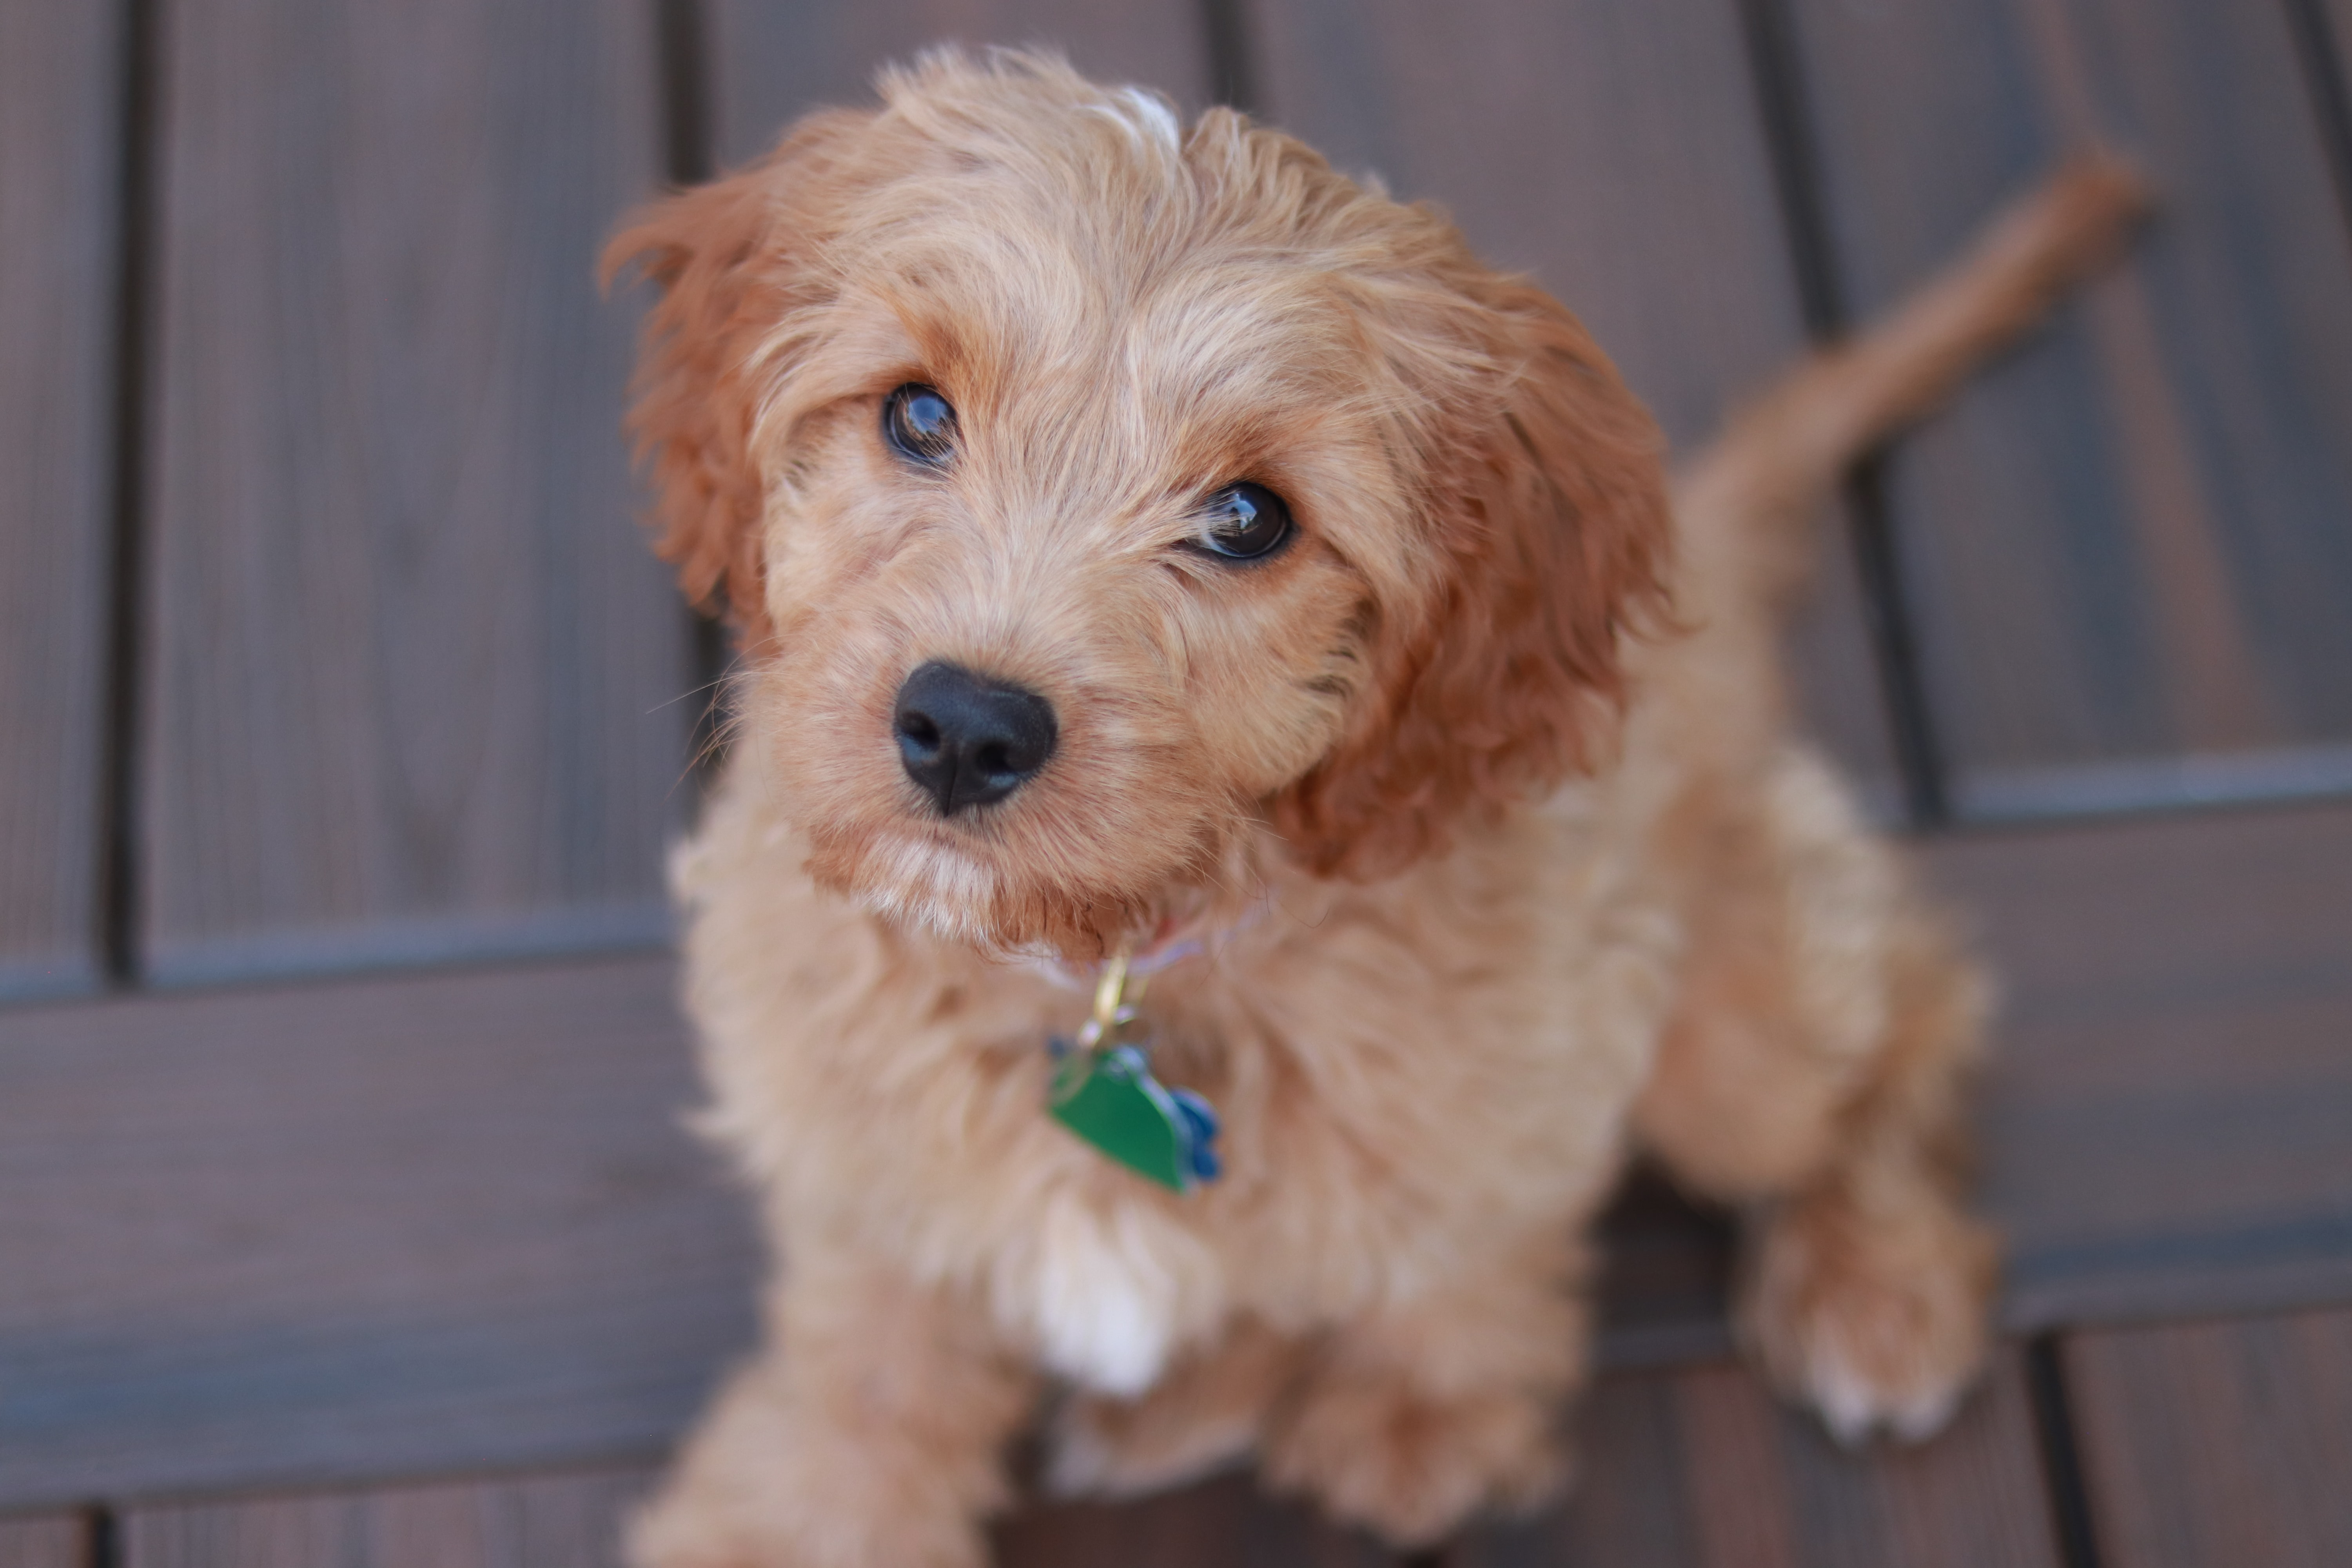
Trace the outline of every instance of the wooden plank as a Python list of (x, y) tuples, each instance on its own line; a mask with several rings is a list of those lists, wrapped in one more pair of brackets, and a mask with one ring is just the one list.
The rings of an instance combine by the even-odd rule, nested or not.
[(1209, 41), (1197, 7), (1122, 0), (876, 0), (851, 5), (816, 0), (708, 0), (715, 148), (722, 168), (767, 149), (788, 122), (816, 105), (867, 101), (875, 70), (935, 43), (956, 42), (969, 46), (1044, 44), (1063, 48), (1079, 68), (1101, 79), (1137, 81), (1167, 93), (1192, 110), (1210, 98)]
[[(753, 1250), (740, 1211), (670, 1121), (690, 1092), (666, 962), (639, 959), (0, 1013), (0, 1251), (13, 1265), (0, 1279), (0, 1506), (28, 1506), (116, 1492), (356, 1476), (474, 1463), (530, 1464), (656, 1447), (694, 1411), (713, 1366), (748, 1338)], [(2011, 1236), (2011, 1321), (2036, 1324), (2341, 1300), (2352, 1288), (2352, 1178), (2341, 1155), (2352, 1083), (2340, 1042), (2352, 1033), (2352, 807), (1960, 837), (1931, 848), (1936, 881), (1979, 922), (2013, 998), (1986, 1107), (1988, 1198)], [(1657, 1361), (1706, 1349), (1722, 1258), (1701, 1233), (1620, 1270), (1604, 1342), (1621, 1361)]]
[(121, 6), (92, 4), (0, 8), (0, 1000), (83, 990), (96, 983), (99, 773), (104, 706), (113, 333), (121, 174)]
[(143, 797), (147, 969), (163, 982), (659, 940), (663, 930), (659, 842), (682, 793), (688, 637), (674, 594), (636, 535), (620, 422), (633, 312), (596, 298), (593, 257), (618, 214), (655, 183), (654, 28), (637, 0), (430, 0), (393, 7), (350, 0), (189, 0), (165, 7), (162, 312)]
[(299, 1496), (231, 1500), (135, 1507), (123, 1517), (121, 1568), (620, 1568), (619, 1537), (624, 1518), (649, 1482), (646, 1471), (627, 1468)]
[(69, 1514), (0, 1519), (0, 1568), (88, 1568), (90, 1563), (89, 1531), (86, 1518)]
[[(651, 1483), (651, 1472), (634, 1467), (286, 1496), (250, 1497), (132, 1507), (123, 1516), (121, 1568), (602, 1568), (621, 1562), (617, 1545), (625, 1517)], [(1005, 1568), (1074, 1568), (1112, 1561), (1142, 1568), (1215, 1563), (1239, 1568), (1370, 1568), (1390, 1559), (1370, 1540), (1324, 1525), (1304, 1506), (1265, 1499), (1246, 1476), (1234, 1473), (1171, 1493), (1121, 1504), (1054, 1504), (1027, 1507), (996, 1528), (994, 1560)], [(51, 1568), (51, 1558), (28, 1558), (24, 1568)]]
[(2262, 1563), (2266, 1568), (2334, 1568), (2352, 1560), (2352, 1489), (2345, 1481), (2352, 1458), (2352, 1312), (2337, 1311), (2071, 1335), (2063, 1344), (2063, 1365), (2101, 1554), (2106, 1568), (2201, 1568), (2208, 1564)]
[[(2063, 328), (1986, 380), (1900, 453), (1893, 480), (1930, 692), (1963, 816), (2067, 810), (2068, 789), (2050, 770), (2193, 753), (2269, 752), (2293, 772), (2293, 748), (2352, 738), (2352, 251), (2283, 5), (2214, 5), (2200, 0), (1979, 0), (1929, 6), (1790, 0), (1811, 87), (1840, 268), (1861, 308), (1882, 306), (1949, 255), (1990, 205), (2071, 147), (2097, 140), (2123, 150), (2154, 180), (2164, 210), (2127, 268), (2065, 311)], [(2103, 809), (2164, 803), (2164, 770), (2105, 773)], [(2251, 795), (2278, 794), (2256, 767), (2239, 782)]]
[(742, 1208), (677, 1122), (694, 1091), (667, 958), (633, 959), (119, 1001), (0, 1013), (0, 1506), (651, 1453), (697, 1409), (719, 1363), (750, 1342), (754, 1250)]
[(2031, 1568), (2059, 1563), (2019, 1356), (2009, 1350), (1948, 1432), (1922, 1447), (1840, 1450), (1811, 1419), (1776, 1405), (1749, 1373), (1725, 1364), (1602, 1380), (1578, 1421), (1582, 1475), (1573, 1500), (1530, 1522), (1477, 1532), (1455, 1554), (1456, 1568)]
[(1268, 1499), (1246, 1473), (1229, 1473), (1174, 1492), (1118, 1503), (1057, 1503), (1028, 1507), (997, 1528), (994, 1558), (1000, 1568), (1092, 1568), (1113, 1562), (1124, 1568), (1187, 1568), (1213, 1563), (1223, 1568), (1375, 1568), (1391, 1558), (1370, 1538), (1328, 1525), (1300, 1502)]
[(2009, 1321), (2015, 1326), (2243, 1310), (2341, 1299), (2352, 1290), (2352, 1169), (2344, 1133), (2352, 1118), (2352, 806), (2336, 805), (2119, 823), (2060, 831), (1958, 837), (1928, 850), (1936, 885), (1970, 916), (2010, 995), (1983, 1106), (1986, 1198), (2009, 1235)]
[[(1736, 8), (1701, 0), (1628, 5), (1589, 0), (1531, 7), (1510, 0), (1468, 0), (1439, 8), (1403, 0), (1270, 0), (1257, 9), (1266, 117), (1320, 148), (1341, 168), (1377, 171), (1400, 195), (1442, 204), (1491, 262), (1531, 271), (1584, 319), (1682, 450), (1717, 429), (1733, 402), (1804, 351), (1805, 335)], [(1891, 800), (1893, 768), (1857, 587), (1841, 540), (1824, 537), (1822, 583), (1791, 641), (1807, 722), (1878, 800)]]

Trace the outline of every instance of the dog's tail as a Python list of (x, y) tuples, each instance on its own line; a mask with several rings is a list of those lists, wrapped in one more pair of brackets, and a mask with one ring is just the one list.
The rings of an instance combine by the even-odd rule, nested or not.
[(2067, 290), (2117, 258), (2149, 204), (2145, 186), (2129, 169), (2105, 154), (2080, 156), (1993, 221), (1964, 257), (1857, 337), (1818, 353), (1739, 410), (1720, 437), (1677, 476), (1675, 487), (1686, 612), (1703, 625), (1725, 615), (1737, 621), (1773, 613), (1807, 577), (1814, 551), (1809, 524), (1850, 464), (1897, 430), (1935, 408), (1975, 366), (2033, 326)]

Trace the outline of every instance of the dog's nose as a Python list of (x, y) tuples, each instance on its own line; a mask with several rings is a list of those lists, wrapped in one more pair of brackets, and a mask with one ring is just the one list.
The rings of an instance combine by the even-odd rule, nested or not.
[(944, 815), (1003, 799), (1036, 773), (1053, 753), (1058, 734), (1054, 709), (1045, 699), (1013, 685), (990, 681), (962, 668), (935, 660), (917, 668), (896, 694), (894, 727), (907, 773), (931, 796)]

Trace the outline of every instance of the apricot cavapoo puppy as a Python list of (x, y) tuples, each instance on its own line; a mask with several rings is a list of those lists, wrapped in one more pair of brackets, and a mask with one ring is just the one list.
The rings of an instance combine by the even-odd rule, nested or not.
[(1749, 1221), (1741, 1330), (1771, 1380), (1843, 1434), (1927, 1434), (1947, 1416), (1982, 1357), (1995, 1247), (1961, 1205), (1957, 1081), (1979, 1038), (1981, 984), (1833, 774), (1787, 733), (1774, 606), (1801, 576), (1806, 517), (1851, 457), (1924, 406), (2112, 247), (2135, 205), (2129, 180), (2095, 163), (2062, 176), (1883, 328), (1769, 391), (1669, 490), (1655, 426), (1571, 314), (1531, 282), (1482, 266), (1444, 217), (1343, 177), (1297, 141), (1215, 109), (1187, 128), (1159, 97), (1094, 86), (1047, 57), (944, 53), (880, 78), (880, 107), (813, 114), (757, 164), (643, 212), (610, 250), (656, 282), (633, 418), (657, 481), (661, 545), (694, 596), (724, 595), (744, 650), (726, 777), (674, 869), (717, 1135), (755, 1185), (776, 1258), (764, 1352), (733, 1375), (634, 1536), (638, 1561), (668, 1568), (944, 1568), (983, 1561), (982, 1519), (1006, 1498), (1002, 1451), (1049, 1387), (1048, 1481), (1110, 1494), (1161, 1486), (1255, 1450), (1267, 1478), (1399, 1542), (1430, 1542), (1484, 1506), (1527, 1506), (1563, 1474), (1556, 1420), (1587, 1359), (1588, 1222), (1637, 1147)]

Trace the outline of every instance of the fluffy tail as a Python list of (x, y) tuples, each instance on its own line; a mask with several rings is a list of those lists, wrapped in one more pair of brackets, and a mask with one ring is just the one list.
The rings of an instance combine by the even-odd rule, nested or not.
[(2132, 172), (2105, 154), (2081, 155), (1991, 223), (1967, 254), (1864, 333), (1811, 357), (1740, 410), (1717, 441), (1677, 477), (1676, 494), (1689, 609), (1704, 618), (1775, 606), (1805, 580), (1811, 555), (1809, 523), (1848, 466), (1888, 436), (1933, 409), (1980, 363), (2034, 325), (2068, 289), (2116, 258), (2149, 205), (2146, 188)]

